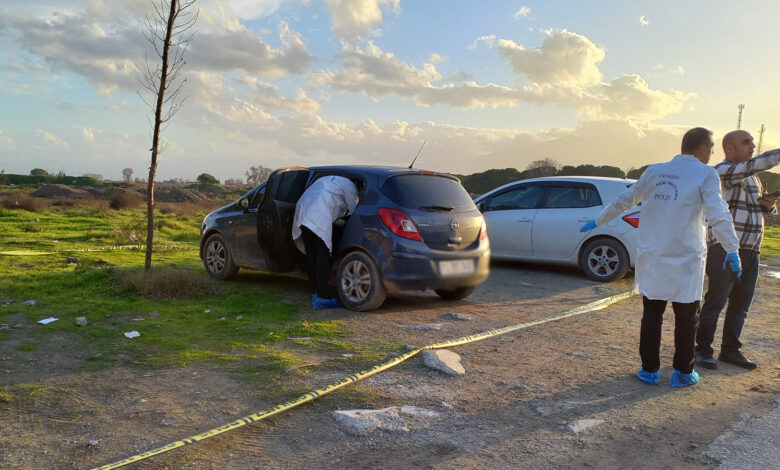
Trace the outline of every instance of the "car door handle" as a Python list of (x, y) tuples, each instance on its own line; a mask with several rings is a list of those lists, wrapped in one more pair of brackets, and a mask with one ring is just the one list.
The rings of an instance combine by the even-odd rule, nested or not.
[(523, 219), (519, 219), (518, 222), (520, 222), (527, 223), (532, 221), (531, 219), (527, 218), (521, 218)]

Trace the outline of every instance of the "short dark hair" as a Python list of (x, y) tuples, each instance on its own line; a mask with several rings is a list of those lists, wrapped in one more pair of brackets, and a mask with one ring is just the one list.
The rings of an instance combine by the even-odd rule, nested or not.
[(693, 154), (700, 145), (709, 145), (711, 141), (712, 132), (707, 129), (701, 127), (697, 127), (686, 132), (682, 140), (681, 149), (681, 154)]

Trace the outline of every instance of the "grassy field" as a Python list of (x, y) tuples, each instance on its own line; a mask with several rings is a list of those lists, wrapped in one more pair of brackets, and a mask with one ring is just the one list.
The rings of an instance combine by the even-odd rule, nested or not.
[(780, 256), (780, 225), (775, 225), (766, 227), (763, 242), (762, 240), (761, 255), (764, 256)]
[[(186, 214), (173, 212), (157, 215), (156, 247), (153, 257), (153, 280), (145, 277), (142, 269), (145, 253), (137, 247), (145, 238), (145, 209), (112, 210), (99, 206), (49, 207), (33, 212), (16, 209), (0, 209), (0, 253), (0, 284), (0, 341), (23, 356), (43, 351), (52, 338), (67, 338), (73, 351), (86, 351), (85, 371), (115, 366), (174, 367), (197, 364), (234, 373), (242, 380), (261, 381), (283, 369), (304, 364), (307, 356), (318, 354), (337, 357), (330, 363), (340, 367), (361, 368), (399, 350), (400, 345), (364, 342), (360, 344), (345, 340), (349, 332), (337, 321), (303, 321), (300, 314), (308, 311), (308, 305), (281, 302), (278, 293), (262, 281), (274, 276), (251, 273), (234, 282), (216, 282), (207, 277), (198, 255), (199, 227), (205, 212)], [(44, 326), (34, 323), (51, 315), (59, 319)], [(123, 333), (135, 330), (142, 336), (128, 340)], [(89, 325), (77, 326), (75, 318), (85, 316)]]

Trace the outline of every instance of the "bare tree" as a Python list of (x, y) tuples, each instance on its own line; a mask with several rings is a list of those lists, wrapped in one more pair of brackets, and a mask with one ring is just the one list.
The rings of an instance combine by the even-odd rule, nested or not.
[(132, 181), (133, 172), (134, 172), (132, 168), (124, 168), (122, 171), (123, 178), (124, 182), (128, 183)]
[(247, 184), (254, 186), (258, 185), (263, 182), (267, 180), (273, 171), (272, 169), (268, 168), (267, 168), (260, 165), (256, 166), (251, 166), (249, 170), (245, 172)]
[(186, 79), (180, 74), (185, 64), (184, 55), (194, 35), (193, 29), (198, 17), (198, 10), (194, 6), (195, 0), (151, 0), (155, 11), (147, 17), (145, 37), (151, 44), (161, 63), (153, 66), (145, 56), (145, 67), (137, 66), (142, 75), (139, 80), (144, 90), (138, 93), (154, 116), (152, 135), (151, 162), (149, 169), (147, 208), (147, 240), (145, 264), (145, 271), (151, 270), (151, 258), (154, 234), (154, 186), (158, 155), (167, 148), (167, 144), (161, 145), (161, 129), (178, 111), (187, 99), (181, 95)]

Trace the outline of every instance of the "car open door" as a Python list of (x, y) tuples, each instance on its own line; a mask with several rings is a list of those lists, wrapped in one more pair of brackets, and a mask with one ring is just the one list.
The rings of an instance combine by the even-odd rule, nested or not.
[(297, 201), (303, 193), (306, 187), (310, 172), (308, 168), (296, 167), (284, 167), (273, 172), (269, 178), (266, 188), (265, 196), (258, 210), (257, 227), (257, 238), (265, 258), (269, 270), (275, 272), (290, 272), (299, 269), (298, 260), (301, 256), (294, 244), (291, 236), (293, 218)]

